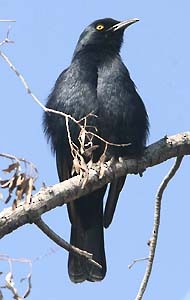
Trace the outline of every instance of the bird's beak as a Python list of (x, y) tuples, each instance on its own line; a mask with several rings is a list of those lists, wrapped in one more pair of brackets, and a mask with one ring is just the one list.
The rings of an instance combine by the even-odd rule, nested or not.
[(122, 29), (126, 29), (126, 28), (134, 23), (138, 22), (140, 20), (136, 18), (132, 18), (134, 19), (130, 19), (123, 21), (122, 21), (116, 24), (107, 30), (111, 31), (109, 30), (113, 31), (117, 31)]

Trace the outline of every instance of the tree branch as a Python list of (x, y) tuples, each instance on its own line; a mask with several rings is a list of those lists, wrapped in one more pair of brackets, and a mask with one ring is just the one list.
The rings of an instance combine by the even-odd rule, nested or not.
[(99, 166), (95, 163), (89, 171), (89, 176), (83, 188), (81, 188), (83, 183), (79, 175), (53, 186), (41, 189), (32, 199), (30, 204), (28, 205), (22, 203), (14, 210), (11, 208), (4, 209), (0, 214), (0, 238), (1, 238), (27, 223), (33, 223), (44, 213), (58, 206), (62, 206), (64, 204), (74, 200), (95, 190), (102, 187), (107, 183), (112, 181), (114, 177), (124, 176), (126, 174), (136, 174), (144, 172), (147, 168), (161, 163), (171, 158), (186, 155), (190, 155), (190, 131), (172, 136), (166, 137), (151, 145), (146, 149), (142, 159), (129, 159), (123, 160), (123, 159), (111, 165), (107, 163), (105, 165), (105, 170), (103, 175), (100, 179), (99, 172)]
[(162, 197), (165, 190), (170, 180), (173, 178), (180, 166), (183, 158), (183, 156), (178, 156), (180, 157), (177, 157), (175, 162), (174, 164), (167, 175), (165, 176), (158, 189), (158, 191), (156, 195), (155, 207), (154, 218), (154, 223), (152, 232), (152, 236), (150, 240), (148, 262), (145, 273), (140, 286), (139, 290), (135, 299), (136, 300), (141, 300), (146, 289), (151, 273), (154, 260), (157, 242), (159, 229), (160, 222), (161, 206)]
[(94, 254), (89, 253), (86, 251), (80, 249), (68, 243), (54, 232), (40, 217), (39, 219), (35, 221), (36, 226), (41, 230), (52, 240), (57, 244), (66, 250), (73, 254), (81, 256), (87, 259), (89, 262), (90, 263), (101, 269), (102, 267), (101, 265), (92, 259), (93, 255)]

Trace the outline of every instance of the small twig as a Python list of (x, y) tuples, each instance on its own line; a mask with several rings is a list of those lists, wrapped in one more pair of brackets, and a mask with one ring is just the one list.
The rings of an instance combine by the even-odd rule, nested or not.
[(19, 300), (23, 300), (19, 295), (17, 290), (15, 286), (14, 286), (15, 284), (13, 280), (13, 276), (12, 272), (8, 272), (5, 278), (6, 285), (1, 288), (6, 288), (10, 290), (14, 297), (13, 299)]
[(138, 262), (144, 261), (149, 259), (149, 257), (145, 257), (145, 258), (134, 259), (131, 264), (128, 265), (129, 270), (130, 269)]
[(33, 170), (29, 172), (34, 173), (35, 173), (34, 175), (35, 181), (38, 177), (38, 171), (36, 166), (31, 162), (24, 158), (20, 158), (15, 156), (11, 154), (5, 153), (0, 153), (0, 157), (3, 157), (9, 159), (13, 161), (16, 161), (20, 166), (20, 162), (24, 163), (26, 168), (26, 164), (28, 166), (30, 166), (30, 170)]
[(32, 260), (24, 258), (14, 258), (7, 256), (9, 255), (0, 254), (0, 261), (16, 262), (23, 263), (27, 263), (31, 264), (32, 262)]
[(75, 153), (74, 153), (77, 148), (78, 148), (72, 141), (71, 135), (69, 127), (69, 117), (67, 116), (65, 116), (65, 119), (67, 132), (69, 145), (70, 145), (71, 153), (74, 159), (75, 155)]
[(31, 278), (32, 280), (32, 275), (30, 272), (27, 276), (27, 277), (24, 278), (20, 281), (27, 280), (28, 284), (28, 285), (25, 292), (24, 291), (24, 295), (21, 297), (24, 299), (28, 297), (31, 291), (32, 287)]
[(5, 44), (12, 43), (14, 43), (14, 41), (10, 40), (9, 37), (11, 27), (9, 25), (9, 28), (8, 28), (6, 36), (4, 40), (0, 42), (0, 47)]
[[(5, 279), (5, 286), (1, 286), (0, 288), (2, 288), (10, 290), (13, 295), (13, 299), (18, 300), (22, 300), (26, 298), (30, 293), (32, 287), (31, 283), (32, 271), (32, 261), (28, 259), (24, 258), (20, 258), (18, 259), (12, 258), (7, 255), (0, 254), (0, 261), (7, 261), (9, 264), (9, 272), (6, 274)], [(30, 271), (27, 276), (21, 279), (20, 282), (27, 280), (27, 286), (26, 291), (25, 291), (23, 296), (20, 296), (15, 286), (15, 283), (13, 277), (12, 264), (13, 262), (26, 263), (28, 263), (30, 268)]]
[[(98, 116), (94, 114), (92, 113), (94, 112), (92, 112), (88, 113), (85, 117), (83, 117), (77, 122), (80, 123), (83, 121), (86, 122), (86, 119), (89, 117), (93, 117), (97, 118)], [(86, 123), (86, 125), (87, 125), (87, 124)]]
[(1, 18), (0, 22), (16, 22), (16, 20), (5, 20), (7, 19), (3, 20)]
[(167, 175), (165, 176), (158, 189), (156, 196), (155, 208), (154, 213), (154, 222), (153, 227), (152, 236), (150, 240), (148, 262), (143, 279), (142, 280), (139, 290), (135, 299), (136, 300), (141, 300), (146, 289), (151, 273), (154, 259), (155, 255), (156, 248), (158, 236), (160, 222), (161, 204), (163, 194), (170, 180), (173, 178), (180, 166), (183, 158), (183, 156), (178, 156), (180, 157), (177, 157), (175, 162), (174, 164)]
[(25, 202), (30, 204), (30, 200), (32, 195), (32, 191), (36, 189), (34, 184), (36, 180), (38, 177), (38, 171), (35, 165), (31, 162), (30, 162), (23, 158), (19, 158), (13, 155), (8, 154), (4, 153), (0, 153), (0, 157), (1, 157), (12, 160), (12, 164), (11, 164), (6, 168), (2, 170), (5, 174), (10, 174), (8, 179), (0, 180), (0, 188), (8, 190), (8, 196), (4, 202), (6, 204), (9, 202), (12, 197), (13, 193), (13, 191), (16, 197), (13, 201), (12, 203), (12, 207), (14, 210), (23, 198), (24, 200), (24, 194), (25, 196)]
[(13, 155), (5, 153), (0, 153), (0, 157), (8, 158), (9, 159), (14, 160), (19, 163), (20, 161), (20, 159)]
[(130, 143), (129, 143), (125, 144), (127, 143), (123, 144), (125, 143), (121, 144), (113, 143), (108, 141), (104, 139), (98, 135), (92, 132), (88, 131), (87, 134), (89, 134), (93, 136), (94, 137), (95, 137), (103, 142), (108, 145), (118, 147), (126, 147), (130, 145), (132, 144)]
[(8, 39), (8, 37), (7, 37), (2, 41), (0, 43), (0, 47), (4, 45), (4, 44), (11, 43), (15, 43), (13, 41)]
[(12, 70), (18, 77), (22, 83), (26, 91), (33, 99), (45, 112), (49, 113), (53, 113), (70, 119), (74, 122), (81, 128), (83, 128), (83, 126), (79, 124), (77, 120), (73, 117), (72, 116), (60, 111), (58, 111), (48, 108), (42, 104), (38, 98), (33, 94), (28, 84), (21, 73), (20, 73), (7, 56), (1, 51), (0, 52), (0, 56), (2, 57)]
[(22, 162), (26, 163), (30, 165), (32, 165), (32, 166), (35, 170), (37, 173), (37, 169), (36, 167), (33, 163), (29, 161), (24, 158), (19, 158), (11, 154), (5, 153), (0, 153), (0, 157), (2, 157), (17, 161), (18, 162)]
[(86, 251), (80, 249), (70, 244), (63, 239), (59, 236), (46, 224), (45, 224), (41, 218), (40, 218), (34, 222), (36, 226), (40, 229), (52, 240), (57, 244), (69, 252), (83, 257), (87, 259), (89, 262), (90, 263), (101, 269), (102, 267), (101, 265), (92, 259), (93, 255), (94, 254), (89, 253)]
[(12, 63), (8, 57), (1, 51), (0, 50), (0, 55), (6, 62), (13, 71), (19, 78), (24, 86), (28, 94), (32, 95), (31, 96), (37, 104), (41, 106), (43, 110), (46, 110), (45, 106), (41, 103), (38, 99), (31, 91), (25, 79), (24, 78), (19, 72), (16, 68)]

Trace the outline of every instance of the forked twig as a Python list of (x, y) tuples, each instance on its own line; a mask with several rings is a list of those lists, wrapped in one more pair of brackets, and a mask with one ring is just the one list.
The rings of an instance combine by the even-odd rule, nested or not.
[(150, 258), (147, 257), (143, 257), (145, 258), (134, 259), (131, 264), (128, 265), (128, 268), (131, 269), (136, 263), (148, 260)]

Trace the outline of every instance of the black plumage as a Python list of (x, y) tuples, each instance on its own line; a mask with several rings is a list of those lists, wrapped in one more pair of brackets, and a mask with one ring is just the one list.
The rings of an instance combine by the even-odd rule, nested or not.
[[(138, 93), (126, 67), (122, 61), (119, 53), (122, 44), (124, 31), (128, 26), (139, 20), (135, 19), (121, 22), (109, 18), (96, 20), (84, 30), (79, 39), (70, 65), (58, 78), (47, 102), (47, 107), (71, 115), (78, 120), (93, 112), (97, 117), (90, 117), (90, 124), (96, 127), (100, 136), (111, 143), (122, 144), (131, 144), (126, 147), (109, 146), (106, 153), (107, 158), (123, 156), (133, 157), (141, 155), (145, 146), (148, 132), (148, 118), (145, 107)], [(70, 279), (75, 283), (85, 281), (98, 281), (103, 279), (106, 273), (106, 263), (104, 246), (103, 227), (108, 227), (111, 222), (120, 192), (125, 181), (125, 176), (114, 180), (110, 186), (107, 201), (103, 215), (103, 199), (107, 186), (78, 199), (68, 205), (68, 211), (71, 224), (71, 244), (93, 254), (93, 259), (102, 265), (102, 269), (90, 265), (85, 259), (69, 254), (68, 268)], [(44, 129), (56, 155), (57, 168), (60, 181), (71, 178), (72, 160), (64, 118), (58, 115), (44, 113)], [(72, 141), (78, 144), (79, 128), (73, 121), (69, 122)], [(95, 143), (100, 146), (93, 152), (93, 162), (98, 161), (103, 150), (103, 143), (96, 138)]]

